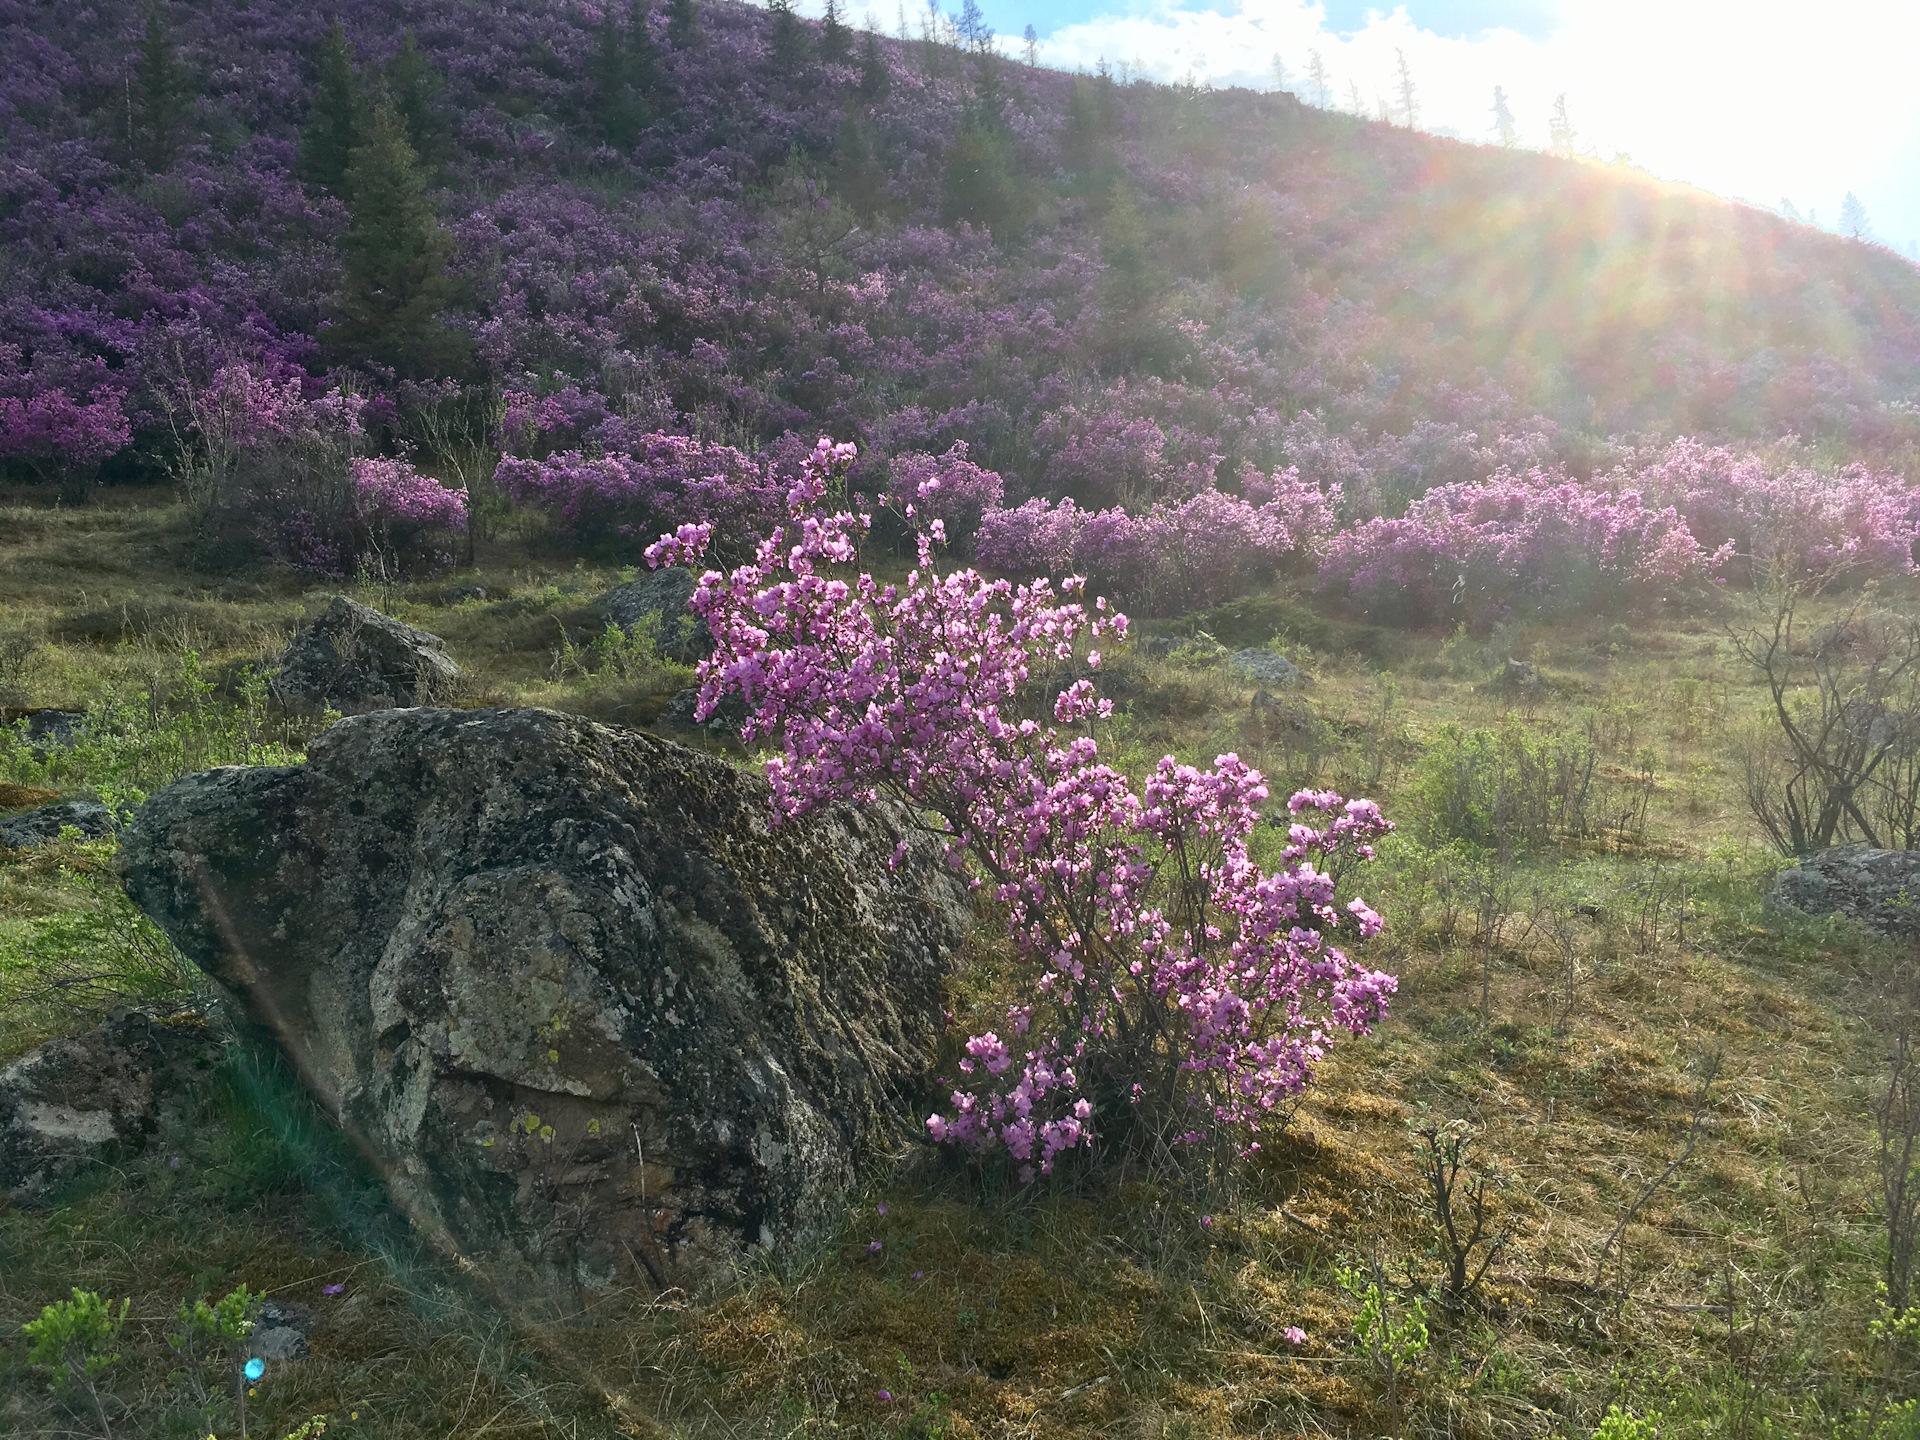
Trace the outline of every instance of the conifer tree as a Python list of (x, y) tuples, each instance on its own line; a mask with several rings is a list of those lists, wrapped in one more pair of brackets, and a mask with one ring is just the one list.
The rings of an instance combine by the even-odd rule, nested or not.
[(402, 121), (389, 104), (374, 107), (362, 122), (363, 140), (353, 151), (344, 186), (350, 198), (351, 225), (340, 243), (345, 262), (339, 321), (328, 335), (329, 345), (347, 358), (385, 365), (408, 377), (438, 376), (460, 369), (467, 351), (466, 338), (446, 328), (440, 315), (447, 297), (445, 266), (453, 242), (426, 199), (424, 182)]
[(856, 89), (861, 98), (871, 104), (889, 94), (892, 78), (890, 69), (881, 50), (878, 35), (870, 28), (863, 35), (861, 53), (861, 70)]
[(145, 29), (135, 69), (133, 104), (134, 139), (139, 156), (150, 170), (161, 171), (169, 166), (185, 133), (193, 102), (193, 88), (190, 76), (179, 61), (169, 27), (157, 2), (147, 5)]
[(1023, 227), (1029, 208), (1027, 193), (1016, 172), (1014, 150), (1004, 125), (975, 112), (963, 119), (948, 153), (944, 179), (944, 209), (946, 218), (989, 228), (999, 237)]
[(409, 141), (422, 164), (431, 164), (439, 152), (444, 134), (444, 122), (437, 107), (442, 88), (440, 77), (424, 53), (419, 50), (413, 31), (408, 27), (403, 33), (400, 47), (386, 67), (385, 74), (387, 92), (395, 112), (405, 127)]
[(1061, 140), (1062, 159), (1074, 178), (1073, 192), (1094, 195), (1106, 194), (1119, 176), (1119, 166), (1113, 135), (1117, 124), (1112, 81), (1104, 77), (1088, 78), (1076, 75), (1070, 89)]
[(1328, 108), (1331, 100), (1330, 77), (1319, 51), (1314, 49), (1311, 53), (1311, 61), (1308, 74), (1315, 105), (1322, 109)]
[(838, 0), (827, 0), (820, 36), (820, 52), (823, 59), (831, 63), (839, 63), (845, 59), (850, 49), (850, 35), (840, 16)]
[(837, 188), (857, 214), (869, 221), (888, 207), (891, 197), (887, 185), (887, 176), (879, 161), (868, 127), (850, 107), (841, 123), (833, 151), (832, 174)]
[(1030, 68), (1038, 65), (1038, 47), (1039, 37), (1033, 24), (1029, 23), (1024, 27), (1023, 38), (1023, 50), (1025, 62)]
[(1854, 239), (1867, 240), (1872, 238), (1872, 230), (1864, 203), (1852, 192), (1848, 190), (1843, 199), (1839, 214), (1839, 228), (1841, 234)]
[(1495, 86), (1492, 111), (1494, 122), (1493, 129), (1502, 147), (1511, 148), (1515, 145), (1517, 136), (1517, 125), (1502, 86)]
[(1403, 50), (1396, 50), (1400, 106), (1403, 122), (1408, 129), (1416, 128), (1418, 114), (1415, 88), (1408, 63)]
[(301, 137), (298, 166), (301, 177), (336, 193), (344, 194), (345, 179), (358, 143), (362, 107), (359, 85), (343, 26), (337, 19), (329, 29), (320, 56), (318, 82), (312, 99), (308, 124)]
[(768, 60), (775, 72), (787, 76), (795, 75), (806, 61), (808, 49), (806, 30), (793, 5), (792, 0), (769, 0), (771, 23), (768, 44)]
[(1570, 120), (1565, 96), (1563, 92), (1557, 97), (1549, 124), (1549, 142), (1551, 151), (1558, 155), (1572, 155), (1573, 143), (1577, 133)]
[(668, 0), (667, 17), (667, 39), (675, 51), (682, 51), (692, 48), (697, 41), (699, 33), (698, 20), (695, 0)]
[(631, 149), (653, 117), (653, 101), (658, 82), (658, 53), (651, 33), (647, 0), (635, 0), (623, 25), (617, 22), (609, 10), (599, 30), (591, 72), (594, 120), (604, 141), (620, 150)]
[(1101, 258), (1108, 271), (1103, 291), (1107, 308), (1124, 313), (1139, 311), (1155, 297), (1149, 239), (1143, 217), (1131, 189), (1120, 185), (1115, 190), (1101, 225), (1100, 248)]

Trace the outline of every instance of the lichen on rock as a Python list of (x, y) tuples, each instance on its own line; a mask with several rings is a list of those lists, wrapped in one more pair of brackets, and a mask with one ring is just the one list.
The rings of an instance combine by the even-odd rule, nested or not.
[(567, 1305), (604, 1284), (693, 1285), (725, 1269), (750, 1245), (786, 1246), (831, 1224), (865, 1164), (894, 1147), (931, 1069), (943, 1021), (943, 982), (970, 920), (966, 890), (934, 839), (889, 807), (840, 808), (776, 826), (764, 780), (665, 740), (544, 711), (404, 710), (347, 719), (313, 741), (304, 766), (208, 771), (159, 792), (124, 830), (117, 864), (129, 893), (282, 1049), (321, 1102), (382, 1167), (396, 1200), (423, 1231), (516, 1289)]

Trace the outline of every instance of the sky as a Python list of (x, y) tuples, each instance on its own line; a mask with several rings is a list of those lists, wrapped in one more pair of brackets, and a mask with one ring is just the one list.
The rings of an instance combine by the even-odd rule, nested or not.
[[(1545, 148), (1554, 101), (1564, 94), (1576, 149), (1610, 161), (1622, 155), (1654, 174), (1777, 210), (1785, 202), (1833, 230), (1848, 191), (1864, 204), (1873, 237), (1920, 258), (1920, 90), (1912, 71), (1920, 46), (1920, 0), (1414, 0), (1390, 7), (1343, 0), (979, 0), (1007, 53), (1017, 53), (1025, 26), (1034, 25), (1042, 65), (1092, 70), (1101, 62), (1147, 78), (1273, 89), (1273, 56), (1286, 65), (1288, 87), (1312, 102), (1306, 74), (1316, 51), (1330, 76), (1331, 102), (1346, 107), (1355, 87), (1370, 116), (1383, 98), (1398, 112), (1397, 55), (1403, 51), (1414, 83), (1419, 129), (1491, 142), (1493, 87), (1503, 86), (1523, 144)], [(899, 0), (878, 0), (882, 28), (896, 29)], [(915, 30), (928, 0), (907, 6)]]

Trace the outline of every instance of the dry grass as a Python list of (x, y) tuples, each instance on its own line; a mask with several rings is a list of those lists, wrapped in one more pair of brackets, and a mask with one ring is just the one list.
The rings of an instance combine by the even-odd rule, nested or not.
[[(1878, 1063), (1867, 1000), (1889, 956), (1841, 925), (1778, 923), (1760, 911), (1767, 872), (1733, 788), (1731, 741), (1756, 701), (1707, 616), (1667, 623), (1524, 629), (1487, 640), (1324, 631), (1309, 687), (1255, 712), (1252, 689), (1219, 668), (1119, 654), (1107, 682), (1128, 707), (1109, 744), (1126, 763), (1234, 749), (1288, 781), (1368, 789), (1409, 822), (1419, 759), (1444, 723), (1564, 730), (1590, 739), (1620, 784), (1654, 773), (1645, 838), (1559, 845), (1518, 865), (1509, 927), (1488, 945), (1430, 850), (1407, 845), (1379, 868), (1401, 998), (1377, 1037), (1341, 1047), (1291, 1125), (1229, 1184), (1132, 1166), (1022, 1191), (912, 1151), (851, 1210), (837, 1242), (708, 1297), (610, 1295), (588, 1326), (544, 1330), (516, 1321), (479, 1278), (443, 1275), (392, 1229), (376, 1195), (286, 1084), (232, 1074), (173, 1151), (92, 1180), (53, 1212), (0, 1211), (0, 1335), (74, 1284), (134, 1298), (138, 1326), (119, 1391), (157, 1434), (188, 1434), (160, 1331), (182, 1295), (243, 1280), (314, 1306), (314, 1359), (281, 1369), (263, 1391), (255, 1434), (329, 1412), (334, 1435), (1035, 1436), (1589, 1435), (1609, 1402), (1665, 1411), (1670, 1435), (1874, 1433), (1846, 1416), (1885, 1397), (1869, 1335), (1879, 1242), (1863, 1096)], [(27, 703), (72, 706), (132, 686), (186, 647), (228, 671), (267, 655), (317, 598), (299, 576), (208, 577), (181, 566), (170, 510), (55, 512), (0, 509), (0, 626), (36, 636)], [(469, 701), (553, 704), (610, 719), (651, 720), (667, 687), (579, 669), (580, 605), (618, 576), (503, 546), (474, 574), (362, 596), (443, 635), (472, 677)], [(1469, 1119), (1510, 1236), (1476, 1309), (1435, 1331), (1396, 1413), (1353, 1340), (1354, 1303), (1331, 1280), (1338, 1262), (1377, 1256), (1402, 1297), (1439, 1274), (1408, 1122)], [(0, 953), (89, 904), (72, 858), (0, 859)], [(18, 1340), (0, 1340), (0, 1430), (41, 1435), (80, 1425), (30, 1384)], [(1704, 1062), (1719, 1062), (1693, 1151), (1601, 1255), (1625, 1212), (1686, 1147)], [(1517, 697), (1490, 680), (1508, 653), (1538, 661), (1546, 687)], [(1297, 601), (1225, 617), (1243, 629)]]

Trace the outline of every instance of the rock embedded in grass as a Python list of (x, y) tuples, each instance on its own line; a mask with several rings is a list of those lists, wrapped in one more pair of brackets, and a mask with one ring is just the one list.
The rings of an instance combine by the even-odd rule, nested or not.
[(85, 1034), (51, 1040), (0, 1069), (0, 1190), (20, 1205), (43, 1204), (54, 1198), (62, 1185), (98, 1165), (122, 1162), (144, 1148), (158, 1131), (171, 1105), (187, 1093), (195, 1071), (208, 1068), (220, 1053), (220, 1039), (197, 1017), (160, 1018), (139, 1010), (121, 1010)]
[(1283, 654), (1269, 648), (1255, 647), (1234, 652), (1229, 658), (1229, 665), (1232, 670), (1263, 685), (1280, 687), (1305, 684), (1310, 677)]
[(85, 839), (99, 839), (112, 835), (114, 828), (113, 815), (103, 803), (89, 800), (72, 800), (48, 805), (0, 821), (0, 849), (26, 849), (52, 844), (66, 829), (74, 829)]
[(1842, 913), (1881, 935), (1899, 939), (1920, 938), (1920, 851), (1881, 850), (1858, 844), (1831, 848), (1805, 857), (1778, 873), (1765, 901), (1770, 910), (1789, 909), (1812, 915)]
[(301, 630), (283, 653), (270, 682), (275, 697), (289, 709), (317, 713), (330, 708), (345, 714), (436, 704), (450, 697), (461, 673), (439, 636), (408, 625), (343, 596), (336, 596), (322, 616)]
[(688, 609), (697, 584), (692, 571), (684, 567), (665, 567), (601, 594), (587, 608), (588, 619), (598, 626), (615, 625), (628, 632), (654, 614), (661, 617), (657, 645), (662, 654), (684, 663), (694, 663), (712, 652), (714, 642), (703, 618)]
[(29, 713), (24, 736), (29, 747), (42, 752), (69, 748), (77, 742), (84, 728), (86, 717), (84, 712), (43, 709)]
[(419, 1229), (469, 1261), (503, 1296), (567, 1309), (596, 1287), (694, 1285), (723, 1274), (752, 1246), (788, 1247), (833, 1225), (865, 1167), (897, 1145), (932, 1069), (943, 1024), (943, 983), (970, 921), (967, 893), (933, 839), (890, 808), (837, 809), (775, 826), (764, 780), (671, 742), (544, 711), (403, 710), (344, 720), (313, 741), (305, 766), (208, 771), (159, 792), (124, 830), (117, 864), (130, 895), (280, 1046), (321, 1102), (381, 1166), (395, 1198)]

